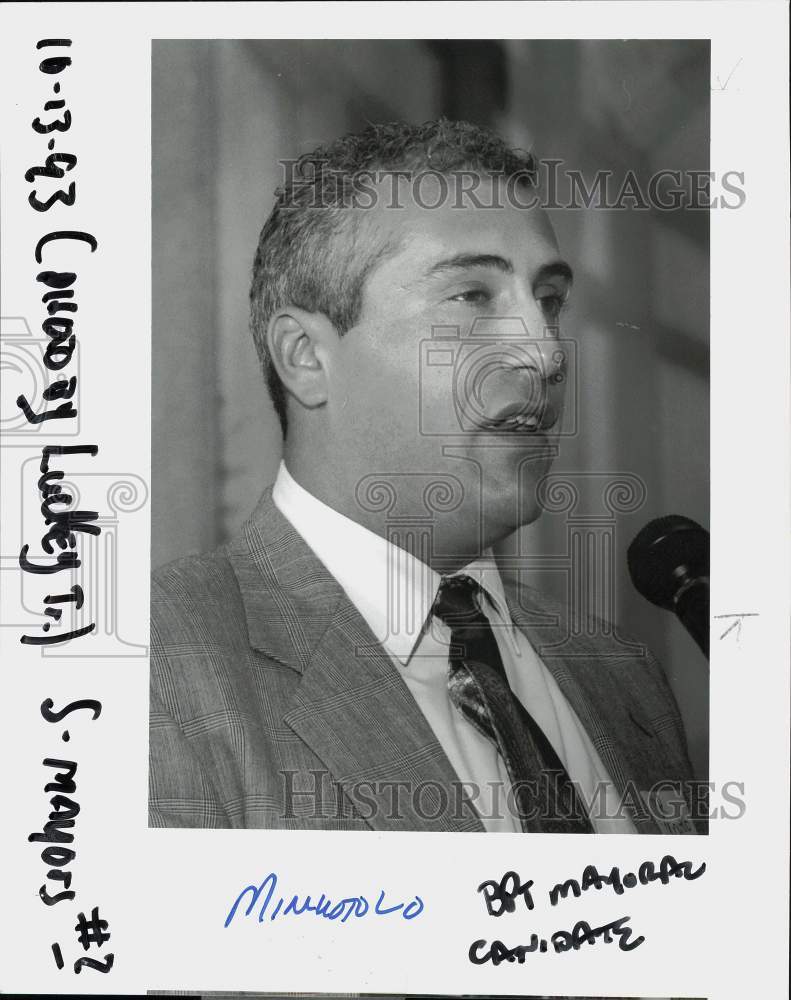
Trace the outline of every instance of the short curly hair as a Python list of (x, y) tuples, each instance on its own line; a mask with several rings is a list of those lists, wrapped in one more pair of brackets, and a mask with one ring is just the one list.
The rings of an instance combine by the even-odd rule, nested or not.
[(361, 213), (347, 210), (353, 205), (360, 177), (384, 171), (411, 171), (450, 175), (457, 171), (470, 171), (488, 176), (515, 177), (533, 186), (535, 181), (535, 160), (528, 152), (509, 148), (502, 139), (488, 129), (470, 123), (442, 118), (415, 126), (401, 121), (370, 125), (358, 133), (347, 134), (300, 157), (292, 166), (287, 183), (277, 189), (274, 206), (261, 231), (254, 260), (250, 293), (251, 331), (267, 385), (285, 437), (287, 430), (286, 393), (267, 348), (267, 328), (272, 315), (288, 304), (327, 315), (341, 336), (358, 322), (365, 281), (375, 264), (393, 248), (387, 244), (361, 255), (338, 252), (338, 237), (355, 235)]

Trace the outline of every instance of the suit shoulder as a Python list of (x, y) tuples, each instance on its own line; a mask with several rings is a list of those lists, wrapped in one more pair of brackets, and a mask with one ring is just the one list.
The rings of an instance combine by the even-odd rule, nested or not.
[(226, 547), (222, 546), (210, 552), (181, 557), (159, 567), (152, 572), (152, 596), (166, 596), (170, 599), (179, 598), (196, 598), (207, 597), (217, 590), (221, 591), (235, 578)]
[(649, 648), (635, 636), (624, 632), (611, 621), (589, 613), (575, 615), (568, 603), (522, 582), (517, 582), (515, 592), (521, 607), (536, 617), (534, 624), (538, 635), (541, 631), (542, 621), (551, 626), (554, 633), (567, 637), (568, 642), (579, 647), (580, 653), (586, 653), (598, 662), (604, 660), (614, 668), (630, 670), (639, 667), (647, 668), (652, 674), (657, 674), (664, 678), (664, 671)]
[(208, 553), (180, 558), (160, 567), (153, 572), (151, 586), (151, 609), (152, 643), (156, 634), (163, 638), (175, 629), (195, 623), (201, 623), (200, 631), (204, 635), (211, 634), (213, 623), (229, 623), (237, 619), (243, 621), (244, 608), (237, 580), (225, 546)]

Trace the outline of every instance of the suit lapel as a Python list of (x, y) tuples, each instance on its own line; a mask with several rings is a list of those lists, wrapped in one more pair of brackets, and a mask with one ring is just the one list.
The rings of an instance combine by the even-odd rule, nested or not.
[(276, 507), (268, 490), (229, 552), (245, 606), (251, 646), (302, 675), (282, 719), (320, 759), (370, 826), (379, 830), (484, 831), (484, 827), (472, 808), (461, 809), (452, 798), (460, 781), (400, 673), (338, 583)]
[(371, 827), (378, 830), (483, 831), (483, 824), (471, 808), (463, 813), (452, 796), (460, 789), (459, 779), (391, 658), (384, 652), (356, 610), (347, 602), (339, 610), (338, 619), (325, 635), (297, 690), (293, 707), (284, 719), (324, 762)]
[[(546, 601), (530, 587), (506, 583), (506, 596), (513, 621), (524, 633), (553, 677), (583, 726), (623, 801), (634, 802), (644, 780), (630, 764), (629, 746), (639, 731), (650, 736), (652, 728), (646, 718), (634, 718), (638, 711), (634, 706), (624, 708), (622, 692), (607, 668), (607, 658), (613, 656), (611, 647), (597, 645), (594, 638), (575, 635), (573, 658), (563, 651), (569, 632), (562, 608)], [(660, 828), (647, 812), (642, 801), (636, 801), (636, 810), (630, 808), (630, 815), (639, 833), (661, 833)], [(613, 717), (623, 715), (614, 726)]]

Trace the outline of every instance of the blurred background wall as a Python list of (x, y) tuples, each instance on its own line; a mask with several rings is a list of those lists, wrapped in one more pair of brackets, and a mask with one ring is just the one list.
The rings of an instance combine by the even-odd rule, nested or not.
[[(219, 545), (235, 532), (276, 473), (281, 447), (279, 427), (265, 391), (248, 328), (248, 290), (254, 247), (280, 177), (278, 162), (372, 121), (422, 121), (444, 115), (495, 127), (510, 143), (582, 171), (591, 181), (596, 171), (610, 169), (620, 179), (631, 169), (643, 182), (660, 169), (707, 171), (709, 159), (709, 50), (707, 41), (157, 41), (152, 52), (153, 319), (152, 565)], [(649, 644), (666, 667), (684, 715), (695, 767), (706, 774), (708, 746), (708, 686), (705, 660), (674, 618), (648, 604), (633, 590), (624, 565), (627, 544), (645, 522), (664, 513), (682, 513), (709, 527), (709, 407), (708, 386), (709, 293), (708, 212), (590, 209), (552, 212), (562, 251), (576, 272), (575, 292), (562, 332), (579, 344), (579, 433), (565, 441), (555, 469), (581, 485), (585, 509), (545, 515), (503, 549), (535, 556), (535, 584), (566, 597), (569, 516), (581, 514), (606, 529), (614, 539), (615, 578), (612, 604), (602, 608), (622, 629)], [(634, 510), (615, 514), (603, 504), (598, 473), (632, 475), (645, 484), (645, 500)]]

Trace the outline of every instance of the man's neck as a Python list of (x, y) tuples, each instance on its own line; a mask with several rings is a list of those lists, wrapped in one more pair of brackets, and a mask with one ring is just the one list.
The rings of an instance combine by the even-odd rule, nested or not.
[(403, 549), (413, 558), (425, 563), (441, 575), (454, 573), (481, 557), (491, 557), (493, 547), (499, 539), (482, 538), (477, 524), (460, 518), (457, 512), (427, 514), (421, 492), (414, 497), (396, 491), (396, 486), (383, 476), (369, 483), (363, 491), (348, 486), (337, 466), (333, 479), (325, 475), (327, 463), (322, 463), (322, 472), (317, 475), (317, 462), (309, 462), (287, 447), (284, 451), (284, 464), (290, 476), (307, 492), (327, 506), (389, 542)]

